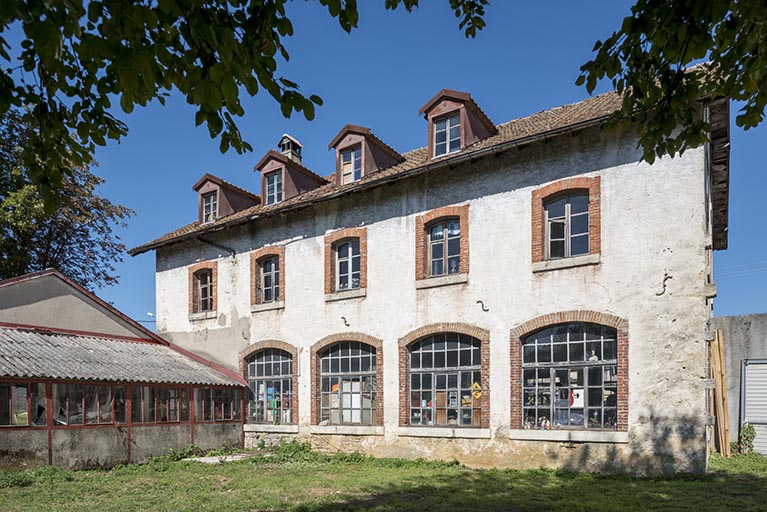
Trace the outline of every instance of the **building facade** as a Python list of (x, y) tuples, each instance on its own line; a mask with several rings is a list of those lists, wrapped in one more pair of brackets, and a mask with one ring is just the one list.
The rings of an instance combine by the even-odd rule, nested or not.
[[(423, 107), (427, 147), (401, 155), (364, 127), (347, 125), (328, 145), (338, 153), (335, 173), (323, 177), (301, 166), (301, 143), (286, 135), (256, 166), (262, 186), (261, 199), (239, 211), (204, 218), (135, 249), (132, 254), (156, 250), (157, 330), (179, 345), (240, 372), (252, 385), (245, 443), (285, 436), (307, 439), (319, 448), (362, 452), (384, 456), (456, 459), (469, 465), (522, 468), (553, 467), (592, 471), (704, 471), (707, 457), (708, 397), (707, 333), (714, 290), (711, 280), (711, 250), (726, 248), (727, 200), (727, 102), (712, 103), (703, 108), (715, 127), (711, 143), (650, 165), (642, 161), (633, 131), (604, 131), (605, 119), (621, 105), (619, 96), (608, 94), (495, 126), (468, 94), (443, 90)], [(212, 196), (199, 195), (200, 212), (211, 211)]]
[(246, 394), (245, 380), (223, 367), (173, 345), (140, 325), (53, 269), (0, 281), (0, 465), (19, 468), (50, 464), (74, 469), (98, 467), (144, 461), (193, 444), (204, 449), (242, 446), (243, 399)]

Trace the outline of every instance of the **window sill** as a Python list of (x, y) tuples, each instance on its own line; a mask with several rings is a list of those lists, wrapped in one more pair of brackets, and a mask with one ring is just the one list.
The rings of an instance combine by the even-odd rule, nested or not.
[(400, 427), (398, 430), (398, 435), (412, 437), (426, 437), (449, 438), (489, 439), (491, 436), (491, 432), (489, 428), (462, 427), (458, 428), (446, 427), (421, 427), (413, 426), (411, 427)]
[(629, 432), (607, 431), (565, 430), (553, 430), (549, 431), (516, 429), (513, 429), (508, 431), (508, 438), (515, 440), (550, 441), (559, 442), (585, 442), (606, 443), (625, 444), (629, 442)]
[(252, 313), (264, 311), (283, 309), (285, 305), (284, 300), (274, 301), (259, 304), (251, 305), (251, 311)]
[(298, 425), (285, 425), (263, 424), (256, 424), (246, 423), (244, 426), (244, 432), (263, 433), (298, 433)]
[(199, 321), (212, 319), (216, 319), (218, 315), (216, 311), (209, 311), (207, 312), (194, 313), (189, 315), (189, 321)]
[(348, 299), (364, 297), (366, 296), (366, 288), (357, 288), (359, 289), (354, 289), (339, 291), (325, 295), (325, 302), (330, 302)]
[(600, 254), (589, 254), (587, 255), (537, 262), (533, 263), (532, 267), (533, 273), (577, 267), (592, 265), (596, 265), (600, 263)]
[(382, 436), (384, 433), (384, 427), (380, 426), (365, 426), (343, 425), (327, 425), (323, 426), (319, 425), (314, 425), (309, 427), (314, 434), (335, 435), (369, 435)]
[(433, 277), (416, 281), (416, 289), (424, 289), (458, 284), (467, 283), (468, 281), (468, 273), (460, 273), (458, 274), (453, 274), (445, 276)]

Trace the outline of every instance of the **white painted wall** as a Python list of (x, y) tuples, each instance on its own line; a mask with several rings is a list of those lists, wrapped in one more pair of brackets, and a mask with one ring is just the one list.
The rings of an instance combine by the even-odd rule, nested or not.
[[(157, 330), (178, 344), (236, 369), (238, 352), (259, 340), (280, 339), (299, 347), (301, 372), (299, 383), (299, 423), (306, 426), (310, 421), (309, 347), (324, 336), (345, 331), (361, 331), (384, 341), (384, 444), (396, 445), (399, 397), (397, 339), (422, 325), (446, 321), (463, 322), (490, 330), (491, 439), (500, 440), (509, 430), (509, 332), (515, 325), (543, 314), (584, 308), (629, 319), (629, 433), (631, 449), (650, 453), (658, 436), (693, 438), (695, 462), (706, 458), (703, 445), (706, 306), (706, 251), (703, 148), (686, 151), (682, 157), (660, 159), (652, 166), (639, 162), (634, 138), (589, 130), (457, 167), (408, 180), (232, 230), (214, 240), (237, 250), (235, 258), (202, 243), (183, 243), (158, 250), (157, 293)], [(531, 190), (559, 178), (580, 175), (601, 175), (602, 229), (600, 265), (533, 273), (531, 261)], [(423, 290), (415, 290), (415, 216), (436, 207), (469, 202), (470, 270), (468, 283)], [(326, 303), (324, 299), (324, 234), (334, 229), (365, 225), (368, 231), (367, 297)], [(251, 313), (249, 252), (268, 244), (285, 244), (285, 309)], [(188, 267), (202, 258), (218, 260), (218, 319), (191, 322), (188, 318)], [(665, 293), (660, 295), (664, 274), (670, 275)], [(519, 447), (513, 443), (502, 452), (513, 455)], [(491, 311), (485, 313), (475, 301), (482, 300)], [(689, 448), (679, 447), (674, 454), (680, 456)], [(433, 456), (426, 448), (420, 455)]]

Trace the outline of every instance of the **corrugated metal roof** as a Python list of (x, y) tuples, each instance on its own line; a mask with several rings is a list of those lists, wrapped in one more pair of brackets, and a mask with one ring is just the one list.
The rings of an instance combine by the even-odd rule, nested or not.
[(159, 344), (120, 340), (110, 338), (65, 334), (22, 328), (0, 328), (0, 377), (75, 380), (89, 380), (152, 383), (241, 386), (238, 382), (207, 366), (168, 347)]

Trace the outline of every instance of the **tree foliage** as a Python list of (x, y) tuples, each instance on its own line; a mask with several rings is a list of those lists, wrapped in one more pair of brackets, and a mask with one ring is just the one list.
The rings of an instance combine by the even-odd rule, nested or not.
[(113, 231), (114, 226), (125, 226), (125, 221), (134, 212), (123, 206), (114, 204), (97, 194), (96, 189), (103, 181), (83, 167), (71, 169), (61, 180), (61, 201), (52, 212), (48, 212), (27, 168), (20, 157), (29, 140), (30, 129), (24, 124), (21, 113), (11, 110), (0, 118), (0, 280), (53, 267), (85, 287), (92, 288), (116, 283), (114, 264), (120, 261), (125, 248)]
[[(113, 114), (113, 100), (127, 113), (155, 99), (163, 103), (170, 90), (177, 90), (196, 108), (196, 125), (206, 124), (212, 138), (219, 137), (221, 152), (232, 148), (240, 153), (252, 148), (242, 137), (235, 120), (244, 113), (241, 95), (254, 95), (263, 89), (278, 102), (285, 117), (299, 111), (309, 120), (322, 101), (317, 95), (304, 95), (297, 83), (278, 74), (278, 60), (290, 58), (283, 40), (293, 34), (293, 26), (285, 11), (288, 0), (55, 0), (44, 1), (8, 0), (0, 1), (0, 62), (6, 61), (0, 70), (0, 116), (12, 107), (29, 109), (24, 121), (34, 129), (29, 135), (29, 149), (21, 155), (25, 168), (50, 207), (68, 171), (90, 165), (96, 145), (104, 146), (107, 139), (119, 139), (127, 133), (127, 126)], [(483, 16), (487, 0), (448, 0), (468, 37), (484, 26)], [(317, 0), (347, 33), (358, 24), (357, 0)], [(13, 25), (23, 30), (20, 48), (11, 48), (3, 32)], [(409, 11), (418, 6), (418, 0), (385, 0), (386, 9), (401, 7)]]
[(746, 129), (757, 126), (763, 120), (767, 94), (767, 3), (763, 0), (638, 0), (618, 30), (605, 40), (596, 42), (594, 58), (582, 66), (577, 83), (584, 84), (591, 93), (601, 79), (609, 80), (617, 91), (624, 93), (621, 116), (636, 123), (645, 159), (651, 162), (658, 156), (680, 152), (704, 142), (709, 127), (699, 115), (699, 101), (727, 97), (744, 103), (736, 118), (737, 125)]

